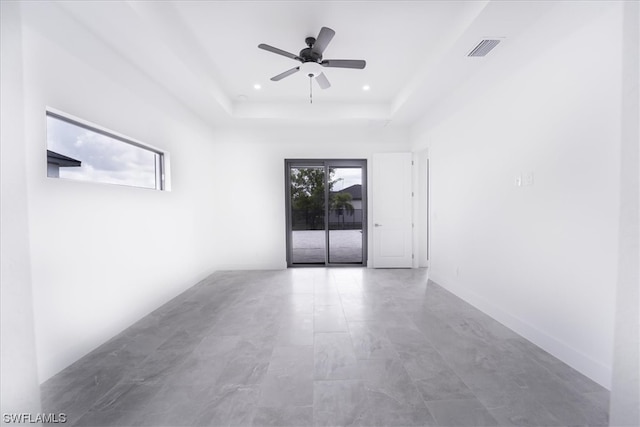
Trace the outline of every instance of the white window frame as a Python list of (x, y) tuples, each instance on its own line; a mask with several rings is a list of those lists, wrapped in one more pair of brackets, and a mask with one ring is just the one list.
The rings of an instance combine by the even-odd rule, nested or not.
[[(168, 152), (120, 133), (72, 115), (50, 107), (45, 108), (45, 130), (48, 131), (46, 120), (49, 116), (68, 123), (125, 143), (157, 154), (156, 159), (156, 184), (155, 188), (143, 187), (135, 185), (123, 184), (123, 186), (163, 191), (171, 191), (170, 181), (169, 177), (170, 165)], [(73, 180), (80, 182), (86, 182), (100, 184), (110, 184), (101, 181), (81, 180)], [(44, 140), (46, 144), (48, 150), (48, 141)]]

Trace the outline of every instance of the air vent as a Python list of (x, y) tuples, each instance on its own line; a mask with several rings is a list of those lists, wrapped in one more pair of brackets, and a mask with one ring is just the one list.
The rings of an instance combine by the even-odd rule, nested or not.
[(467, 56), (472, 57), (483, 57), (487, 55), (501, 40), (495, 39), (485, 39), (480, 42)]

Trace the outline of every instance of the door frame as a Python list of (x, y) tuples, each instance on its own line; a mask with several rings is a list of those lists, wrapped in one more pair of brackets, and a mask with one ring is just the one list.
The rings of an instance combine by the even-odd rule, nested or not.
[[(288, 268), (305, 267), (366, 267), (368, 256), (368, 209), (367, 186), (367, 159), (333, 159), (329, 158), (309, 159), (301, 158), (303, 159), (285, 159), (284, 163), (285, 187), (285, 214), (286, 246), (286, 262)], [(325, 233), (325, 263), (320, 263), (307, 264), (299, 263), (293, 263), (291, 197), (290, 169), (297, 166), (324, 167), (325, 179), (325, 225), (324, 229)], [(361, 169), (362, 178), (361, 182), (362, 190), (362, 263), (333, 263), (329, 262), (329, 252), (330, 248), (329, 235), (329, 188), (326, 184), (328, 175), (328, 171), (330, 167), (342, 168), (357, 167)]]

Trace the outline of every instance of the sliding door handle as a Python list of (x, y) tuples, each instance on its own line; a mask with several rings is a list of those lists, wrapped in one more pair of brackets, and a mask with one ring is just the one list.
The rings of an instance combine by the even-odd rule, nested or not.
[(375, 223), (374, 226), (377, 227), (381, 227), (382, 225), (383, 224)]

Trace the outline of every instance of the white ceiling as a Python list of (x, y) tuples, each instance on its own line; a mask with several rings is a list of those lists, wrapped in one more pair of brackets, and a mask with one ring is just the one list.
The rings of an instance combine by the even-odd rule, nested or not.
[[(443, 98), (469, 82), (518, 58), (518, 38), (532, 28), (540, 18), (556, 6), (556, 2), (498, 1), (172, 1), (140, 2), (62, 2), (61, 6), (127, 60), (177, 97), (204, 119), (213, 123), (255, 120), (289, 123), (315, 120), (409, 125), (438, 107)], [(309, 79), (301, 72), (277, 82), (269, 81), (271, 77), (297, 65), (296, 61), (259, 49), (258, 44), (265, 43), (296, 54), (305, 46), (304, 37), (316, 36), (323, 25), (337, 32), (324, 54), (325, 59), (364, 59), (368, 63), (364, 70), (328, 68), (323, 70), (333, 86), (323, 91), (313, 82), (314, 104), (309, 105)], [(486, 58), (467, 58), (467, 54), (482, 38), (499, 37), (503, 40)], [(554, 35), (554, 28), (544, 28), (546, 34)], [(372, 88), (368, 91), (361, 90), (365, 84)], [(254, 90), (255, 84), (261, 84), (261, 90)]]

